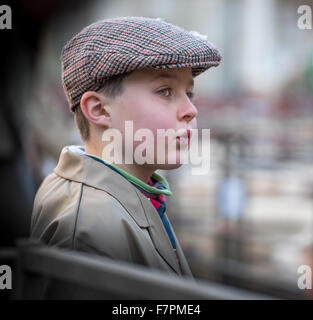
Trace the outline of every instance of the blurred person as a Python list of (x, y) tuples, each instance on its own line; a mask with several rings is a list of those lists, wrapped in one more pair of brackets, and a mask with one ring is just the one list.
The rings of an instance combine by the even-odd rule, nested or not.
[[(134, 131), (145, 128), (151, 131), (155, 139), (158, 129), (195, 129), (197, 110), (192, 101), (193, 78), (213, 66), (218, 66), (221, 57), (217, 49), (204, 38), (158, 19), (138, 17), (123, 17), (99, 21), (85, 28), (66, 44), (62, 53), (62, 77), (64, 89), (85, 146), (68, 146), (63, 148), (58, 164), (52, 173), (45, 178), (36, 195), (32, 216), (31, 235), (49, 245), (91, 253), (156, 269), (175, 275), (193, 277), (178, 240), (167, 217), (165, 195), (172, 195), (166, 179), (155, 171), (159, 169), (174, 169), (182, 165), (178, 160), (172, 164), (115, 162), (109, 161), (109, 154), (103, 151), (110, 143), (103, 140), (103, 134), (109, 130), (115, 129), (122, 133), (122, 143), (123, 149), (127, 143), (125, 124), (129, 119), (133, 123)], [(190, 135), (178, 138), (179, 143), (175, 144), (175, 158), (179, 154), (181, 138), (190, 140)]]
[[(0, 187), (1, 191), (0, 208), (1, 215), (0, 228), (0, 247), (13, 247), (17, 238), (21, 238), (29, 236), (29, 231), (33, 202), (38, 185), (35, 169), (39, 160), (32, 157), (34, 146), (31, 136), (31, 131), (25, 119), (25, 109), (29, 100), (30, 84), (38, 56), (41, 33), (50, 20), (61, 7), (62, 1), (58, 0), (50, 0), (43, 2), (32, 3), (32, 1), (20, 0), (6, 1), (6, 5), (10, 7), (12, 18), (11, 29), (1, 29), (1, 41), (5, 49), (0, 51), (0, 58), (2, 62), (2, 71), (0, 79), (0, 93), (1, 97), (0, 112), (0, 134), (1, 138), (0, 151), (0, 174), (1, 178)], [(73, 11), (73, 2), (71, 8)]]

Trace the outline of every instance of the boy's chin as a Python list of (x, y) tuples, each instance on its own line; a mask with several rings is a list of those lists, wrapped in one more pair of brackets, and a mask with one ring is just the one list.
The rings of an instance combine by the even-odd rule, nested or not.
[(177, 155), (172, 155), (167, 157), (165, 161), (165, 163), (158, 163), (157, 161), (156, 166), (161, 170), (168, 170), (180, 168), (186, 162), (182, 161), (184, 160), (180, 161), (181, 158), (179, 154), (175, 154)]
[(182, 166), (184, 164), (180, 163), (175, 163), (173, 164), (160, 164), (160, 165), (158, 164), (157, 166), (159, 170), (167, 170), (176, 169)]

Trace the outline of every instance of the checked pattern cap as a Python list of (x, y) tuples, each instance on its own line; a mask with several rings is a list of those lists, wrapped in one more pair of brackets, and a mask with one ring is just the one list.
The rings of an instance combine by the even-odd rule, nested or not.
[(80, 100), (83, 93), (90, 90), (95, 91), (99, 90), (107, 79), (115, 75), (130, 72), (137, 69), (149, 67), (159, 69), (191, 67), (193, 76), (196, 76), (213, 66), (218, 66), (221, 60), (221, 55), (215, 47), (196, 32), (190, 32), (159, 19), (139, 17), (120, 17), (98, 21), (86, 27), (69, 41), (64, 47), (62, 53), (62, 82), (71, 110), (80, 105)]

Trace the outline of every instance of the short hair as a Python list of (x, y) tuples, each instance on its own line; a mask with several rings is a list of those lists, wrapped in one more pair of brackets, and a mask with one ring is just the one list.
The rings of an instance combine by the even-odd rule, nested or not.
[[(103, 93), (105, 95), (110, 98), (114, 98), (119, 95), (123, 93), (123, 81), (126, 77), (130, 75), (131, 72), (128, 72), (110, 77), (109, 79), (104, 82), (104, 84), (97, 92)], [(76, 126), (78, 127), (81, 137), (83, 141), (87, 141), (90, 137), (90, 126), (89, 122), (83, 113), (79, 105), (73, 109)]]

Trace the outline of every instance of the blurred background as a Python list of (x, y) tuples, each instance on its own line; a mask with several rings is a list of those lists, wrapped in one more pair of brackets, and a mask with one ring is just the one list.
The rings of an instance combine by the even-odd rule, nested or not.
[(187, 30), (195, 30), (208, 36), (208, 40), (219, 48), (223, 56), (222, 64), (195, 78), (195, 103), (199, 110), (198, 127), (211, 130), (210, 148), (211, 168), (207, 175), (192, 175), (188, 165), (173, 171), (163, 172), (169, 181), (173, 194), (168, 200), (168, 213), (195, 277), (286, 298), (312, 298), (312, 290), (299, 290), (297, 285), (299, 265), (313, 265), (313, 31), (298, 29), (298, 6), (305, 4), (313, 7), (313, 1), (279, 0), (113, 0), (73, 1), (49, 0), (41, 1), (19, 0), (9, 3), (12, 10), (12, 30), (0, 30), (1, 44), (0, 155), (1, 189), (0, 212), (0, 248), (13, 246), (16, 238), (28, 236), (34, 195), (43, 178), (55, 168), (62, 147), (71, 144), (82, 144), (62, 89), (60, 55), (65, 43), (85, 26), (97, 20), (121, 16), (135, 16), (160, 17)]

